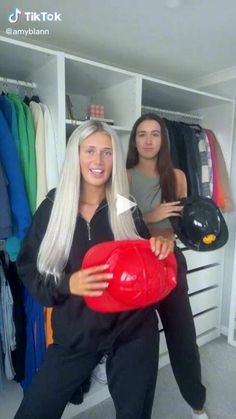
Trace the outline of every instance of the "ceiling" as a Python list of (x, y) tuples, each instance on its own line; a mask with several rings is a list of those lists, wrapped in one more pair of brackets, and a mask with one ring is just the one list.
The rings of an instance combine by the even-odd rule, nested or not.
[(13, 25), (8, 22), (8, 16), (16, 8), (16, 3), (10, 0), (0, 4), (0, 21), (1, 35), (5, 33), (5, 28), (24, 29), (32, 28), (41, 29), (49, 29), (50, 35), (17, 36), (16, 39), (47, 46), (73, 53), (86, 58), (167, 80), (192, 85), (199, 79), (203, 79), (210, 74), (236, 66), (236, 0), (166, 0), (70, 0), (66, 1), (58, 0), (40, 0), (40, 4), (34, 0), (21, 0), (17, 6), (22, 12), (56, 12), (61, 13), (61, 22), (27, 22), (23, 16), (18, 23)]

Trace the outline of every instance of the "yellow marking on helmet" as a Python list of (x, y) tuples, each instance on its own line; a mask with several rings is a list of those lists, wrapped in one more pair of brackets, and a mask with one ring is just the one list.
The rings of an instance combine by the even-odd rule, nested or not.
[(204, 236), (202, 240), (204, 244), (207, 244), (208, 245), (213, 243), (216, 239), (216, 235), (214, 234), (209, 234), (205, 236)]

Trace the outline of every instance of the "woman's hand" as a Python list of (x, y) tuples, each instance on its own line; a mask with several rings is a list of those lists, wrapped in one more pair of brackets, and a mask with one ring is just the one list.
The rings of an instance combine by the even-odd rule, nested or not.
[(173, 252), (174, 248), (174, 241), (163, 237), (162, 236), (158, 236), (156, 237), (151, 237), (150, 241), (151, 249), (160, 260), (164, 259), (168, 256), (170, 252)]
[(81, 296), (98, 296), (102, 295), (103, 291), (107, 288), (109, 284), (109, 280), (113, 277), (113, 273), (106, 273), (102, 271), (108, 269), (109, 265), (102, 265), (77, 271), (72, 274), (69, 281), (69, 286), (71, 294)]
[(144, 214), (144, 220), (148, 223), (158, 222), (173, 216), (180, 216), (180, 214), (183, 208), (184, 207), (180, 205), (180, 201), (176, 201), (174, 202), (162, 203), (156, 208)]

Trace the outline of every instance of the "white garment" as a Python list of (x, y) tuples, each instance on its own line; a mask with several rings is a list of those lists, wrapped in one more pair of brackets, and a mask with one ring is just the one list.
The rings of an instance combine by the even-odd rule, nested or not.
[(11, 351), (15, 350), (16, 346), (15, 329), (15, 325), (13, 319), (13, 300), (10, 288), (1, 265), (0, 266), (1, 294), (0, 305), (0, 335), (2, 342), (2, 347), (4, 355), (4, 366), (6, 378), (10, 380), (14, 379), (15, 373), (14, 368), (12, 362)]
[(47, 185), (46, 166), (45, 133), (44, 118), (42, 109), (39, 103), (32, 101), (30, 103), (30, 107), (32, 114), (34, 123), (35, 131), (35, 149), (36, 155), (37, 177), (37, 186), (36, 205), (36, 209), (45, 197), (48, 191)]
[(53, 123), (49, 109), (45, 104), (40, 103), (41, 108), (43, 112), (44, 119), (45, 135), (45, 141), (46, 163), (46, 169), (47, 185), (48, 191), (56, 187), (58, 182), (59, 172), (59, 167), (57, 153), (57, 146), (53, 124)]

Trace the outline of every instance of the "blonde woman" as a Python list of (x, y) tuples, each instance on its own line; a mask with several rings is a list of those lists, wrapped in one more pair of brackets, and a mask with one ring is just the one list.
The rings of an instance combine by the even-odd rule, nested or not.
[[(23, 243), (17, 263), (20, 277), (35, 299), (45, 306), (53, 306), (52, 323), (54, 343), (48, 348), (44, 362), (23, 400), (15, 418), (20, 419), (60, 419), (66, 405), (78, 387), (86, 379), (103, 356), (107, 355), (107, 373), (109, 389), (115, 405), (117, 419), (150, 419), (157, 375), (158, 363), (158, 345), (159, 341), (157, 317), (153, 306), (121, 313), (100, 313), (89, 310), (84, 301), (83, 296), (100, 296), (112, 280), (112, 274), (106, 274), (106, 265), (81, 270), (82, 257), (90, 247), (101, 242), (114, 240), (146, 238), (150, 236), (142, 219), (137, 211), (133, 216), (129, 211), (117, 216), (116, 211), (116, 200), (117, 194), (128, 196), (128, 183), (124, 163), (117, 136), (105, 123), (88, 121), (74, 131), (69, 141), (63, 169), (56, 192), (50, 192), (37, 211), (27, 236)], [(165, 258), (173, 248), (173, 241), (158, 236), (150, 240), (151, 249), (161, 258)]]

